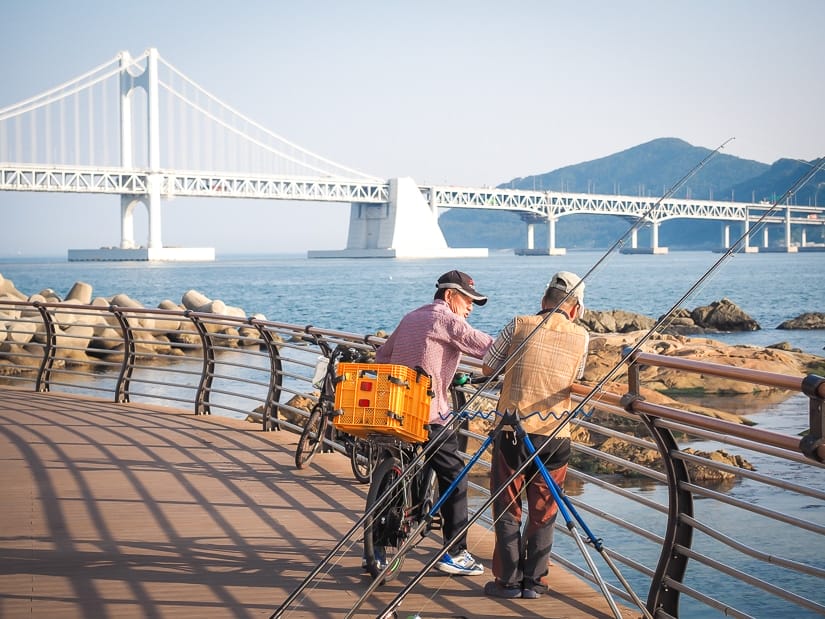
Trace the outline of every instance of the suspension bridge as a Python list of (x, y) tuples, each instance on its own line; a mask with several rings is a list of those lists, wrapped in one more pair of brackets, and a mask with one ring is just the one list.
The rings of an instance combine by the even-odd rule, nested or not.
[[(120, 246), (69, 251), (69, 260), (213, 260), (214, 248), (164, 247), (162, 239), (162, 202), (178, 197), (232, 198), (344, 203), (351, 206), (346, 249), (309, 252), (310, 257), (450, 257), (487, 255), (486, 248), (449, 248), (438, 224), (439, 208), (493, 209), (517, 212), (526, 225), (525, 247), (517, 253), (563, 254), (565, 249), (556, 245), (556, 225), (560, 217), (575, 214), (613, 215), (635, 220), (646, 217), (650, 230), (650, 247), (639, 247), (635, 229), (627, 252), (665, 253), (658, 241), (659, 225), (670, 218), (711, 219), (723, 222), (722, 246), (729, 247), (731, 226), (738, 226), (745, 235), (744, 251), (758, 251), (749, 238), (750, 223), (764, 217), (772, 208), (772, 204), (578, 193), (419, 185), (410, 178), (383, 179), (331, 161), (277, 135), (216, 98), (162, 58), (156, 49), (148, 49), (136, 58), (123, 51), (113, 59), (43, 93), (0, 109), (0, 191), (105, 194), (120, 196)], [(762, 221), (783, 226), (785, 251), (808, 248), (805, 233), (809, 226), (825, 225), (825, 207), (784, 205)], [(134, 212), (142, 204), (148, 211), (147, 245), (136, 243)], [(547, 248), (535, 249), (536, 227), (546, 227)], [(802, 226), (802, 243), (798, 247), (791, 244), (791, 225)], [(768, 248), (767, 227), (763, 228), (763, 248)]]

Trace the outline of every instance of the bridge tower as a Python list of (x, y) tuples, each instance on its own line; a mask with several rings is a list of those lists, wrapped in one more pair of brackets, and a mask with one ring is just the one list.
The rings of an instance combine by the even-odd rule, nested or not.
[[(146, 64), (142, 70), (133, 60), (127, 50), (119, 53), (120, 73), (119, 77), (120, 127), (120, 166), (125, 169), (134, 169), (135, 119), (133, 104), (136, 89), (143, 88), (146, 93), (147, 161), (148, 174), (145, 194), (121, 194), (121, 239), (119, 248), (81, 249), (69, 249), (68, 261), (159, 260), (211, 261), (215, 258), (214, 248), (164, 248), (162, 242), (161, 213), (161, 191), (164, 177), (161, 171), (160, 154), (160, 119), (158, 77), (158, 51), (154, 47), (147, 51)], [(148, 210), (148, 238), (146, 247), (139, 247), (135, 241), (134, 226), (134, 209), (142, 203)]]

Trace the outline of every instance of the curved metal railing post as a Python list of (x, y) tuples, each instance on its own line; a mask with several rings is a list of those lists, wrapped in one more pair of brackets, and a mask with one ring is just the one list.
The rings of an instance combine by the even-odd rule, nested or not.
[(108, 308), (118, 321), (121, 328), (121, 332), (124, 342), (124, 353), (115, 389), (115, 402), (125, 403), (130, 401), (130, 392), (131, 380), (136, 362), (136, 350), (134, 334), (127, 318), (118, 306), (112, 305)]
[(809, 425), (808, 432), (800, 441), (800, 450), (808, 457), (819, 462), (825, 462), (825, 378), (814, 374), (810, 374), (802, 380), (802, 391), (809, 399)]
[(203, 362), (200, 380), (195, 399), (195, 414), (200, 415), (207, 415), (211, 414), (210, 405), (210, 398), (211, 388), (215, 372), (215, 365), (216, 361), (214, 347), (211, 336), (202, 320), (191, 310), (187, 310), (184, 314), (194, 325), (201, 339), (202, 345), (202, 354)]
[[(321, 352), (327, 359), (328, 364), (332, 362), (333, 347), (330, 344), (323, 336), (314, 331), (313, 325), (307, 325), (304, 330), (307, 337), (311, 339), (314, 344), (318, 346)], [(321, 444), (321, 453), (329, 453), (334, 451), (330, 443), (334, 440), (335, 429), (332, 423), (326, 425), (325, 435), (322, 439)]]
[(693, 517), (693, 498), (691, 493), (683, 489), (689, 481), (687, 466), (684, 460), (673, 458), (672, 454), (679, 451), (679, 447), (671, 431), (657, 426), (652, 417), (633, 411), (633, 404), (641, 398), (640, 365), (631, 358), (628, 367), (628, 392), (622, 399), (625, 410), (638, 415), (651, 433), (662, 457), (665, 473), (667, 477), (668, 505), (666, 528), (657, 567), (652, 578), (646, 605), (648, 610), (654, 614), (660, 609), (672, 617), (679, 617), (679, 590), (675, 587), (664, 586), (667, 579), (681, 583), (687, 570), (688, 556), (683, 552), (674, 552), (677, 545), (688, 549), (692, 546), (693, 529), (682, 516)]
[[(254, 326), (260, 335), (266, 348), (270, 365), (270, 372), (268, 392), (262, 411), (262, 431), (270, 431), (274, 429), (280, 430), (278, 409), (283, 379), (282, 375), (283, 367), (280, 352), (270, 331), (257, 319), (251, 316), (248, 320), (250, 325)], [(273, 425), (273, 416), (276, 421)]]
[(49, 388), (51, 377), (55, 361), (56, 349), (56, 335), (52, 318), (44, 304), (35, 300), (34, 305), (39, 312), (44, 322), (45, 337), (45, 341), (43, 349), (43, 357), (39, 366), (35, 383), (35, 388), (37, 392), (49, 392)]

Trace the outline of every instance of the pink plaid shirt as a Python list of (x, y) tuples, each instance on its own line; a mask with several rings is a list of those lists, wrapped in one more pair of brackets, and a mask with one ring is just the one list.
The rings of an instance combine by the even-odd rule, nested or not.
[(398, 364), (413, 368), (420, 367), (430, 375), (434, 394), (431, 404), (429, 423), (442, 425), (448, 422), (452, 407), (449, 395), (449, 389), (463, 353), (481, 359), (492, 343), (493, 337), (470, 326), (468, 322), (453, 312), (445, 301), (439, 299), (413, 310), (404, 316), (394, 331), (376, 353), (376, 362)]

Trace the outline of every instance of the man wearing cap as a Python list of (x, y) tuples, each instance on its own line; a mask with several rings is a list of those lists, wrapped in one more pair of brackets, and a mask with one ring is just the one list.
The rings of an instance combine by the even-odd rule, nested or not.
[[(564, 484), (570, 453), (570, 429), (560, 418), (572, 408), (570, 386), (583, 375), (589, 339), (588, 331), (574, 322), (583, 312), (584, 282), (575, 274), (563, 270), (553, 276), (542, 298), (540, 312), (535, 315), (517, 316), (505, 326), (483, 359), (483, 371), (485, 375), (503, 371), (504, 377), (497, 410), (516, 414), (536, 450), (544, 444), (550, 434), (554, 437), (538, 452), (548, 471), (560, 488)], [(531, 464), (502, 491), (493, 504), (496, 537), (492, 568), (495, 580), (485, 584), (485, 595), (506, 598), (537, 598), (548, 590), (547, 577), (557, 509), (552, 494), (535, 464)], [(491, 492), (497, 491), (531, 455), (514, 431), (499, 432), (493, 444), (490, 483)], [(523, 532), (521, 492), (527, 493), (528, 516)]]
[[(463, 353), (478, 358), (483, 357), (492, 343), (491, 336), (470, 326), (467, 320), (475, 304), (484, 305), (488, 298), (477, 291), (473, 279), (464, 272), (453, 270), (442, 275), (438, 280), (433, 301), (407, 313), (386, 341), (377, 351), (375, 360), (379, 363), (401, 364), (411, 368), (420, 367), (430, 375), (433, 394), (429, 419), (430, 429), (429, 441), (444, 440), (432, 455), (429, 463), (436, 473), (439, 481), (439, 490), (442, 495), (464, 467), (464, 462), (459, 454), (457, 434), (444, 428), (451, 421), (449, 389)], [(445, 544), (468, 523), (467, 492), (467, 481), (465, 477), (446, 499), (441, 508), (443, 535)], [(460, 575), (481, 575), (485, 569), (467, 552), (466, 534), (455, 539), (437, 565), (439, 571)]]

